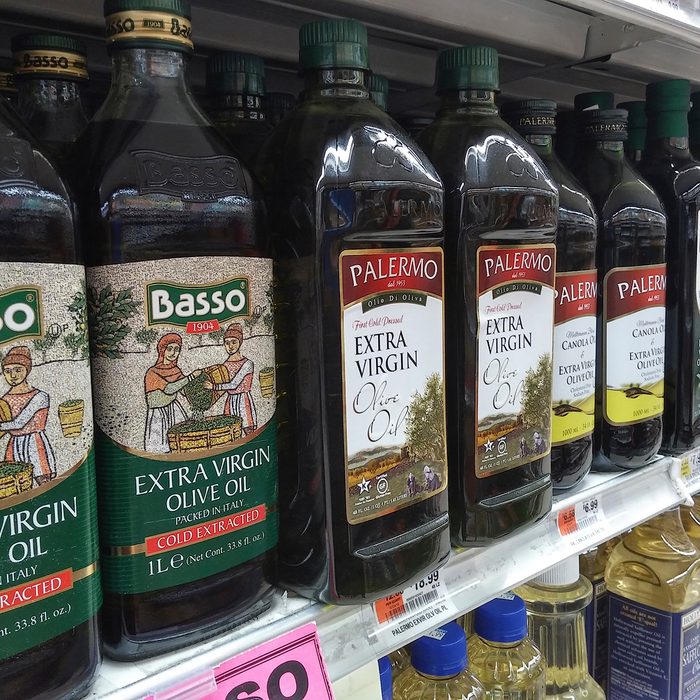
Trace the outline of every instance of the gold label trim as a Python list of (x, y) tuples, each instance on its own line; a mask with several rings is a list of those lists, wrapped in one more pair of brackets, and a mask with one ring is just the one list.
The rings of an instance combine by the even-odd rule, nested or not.
[(73, 571), (73, 583), (88, 578), (93, 575), (97, 573), (98, 569), (98, 562), (93, 562), (93, 563), (81, 569)]
[(27, 50), (14, 53), (15, 75), (51, 74), (83, 80), (89, 80), (86, 59), (82, 54), (64, 51), (45, 50)]
[(178, 44), (187, 48), (193, 50), (191, 21), (184, 17), (170, 13), (141, 11), (129, 11), (112, 14), (106, 17), (106, 35), (108, 44), (145, 39)]

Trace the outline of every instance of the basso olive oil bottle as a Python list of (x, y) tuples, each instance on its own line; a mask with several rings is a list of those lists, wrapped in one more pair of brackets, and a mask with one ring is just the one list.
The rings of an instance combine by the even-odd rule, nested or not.
[(666, 215), (658, 196), (630, 164), (623, 151), (627, 136), (627, 112), (623, 110), (594, 110), (580, 113), (583, 140), (580, 152), (581, 158), (576, 173), (595, 203), (599, 222), (597, 261), (599, 278), (596, 426), (594, 434), (594, 468), (606, 470), (618, 467), (632, 469), (646, 465), (654, 458), (661, 444), (664, 401), (664, 356), (666, 285), (665, 247), (666, 243)]
[(700, 162), (693, 159), (689, 149), (688, 113), (690, 106), (690, 83), (686, 80), (667, 80), (648, 85), (646, 107), (648, 114), (646, 148), (638, 169), (652, 186), (663, 202), (668, 219), (666, 258), (668, 268), (666, 298), (666, 350), (663, 437), (664, 448), (674, 451), (683, 451), (700, 444)]
[(450, 334), (446, 349), (447, 384), (448, 458), (450, 469), (450, 519), (453, 542), (463, 545), (485, 545), (540, 518), (550, 511), (552, 490), (550, 477), (552, 357), (556, 263), (555, 239), (558, 211), (557, 186), (526, 142), (500, 118), (494, 95), (499, 88), (497, 51), (489, 47), (467, 46), (441, 52), (437, 66), (437, 89), (442, 101), (436, 120), (421, 134), (420, 142), (440, 173), (446, 188), (446, 319)]
[(97, 614), (102, 599), (99, 579), (91, 386), (86, 311), (85, 274), (76, 239), (74, 207), (64, 184), (33, 140), (15, 120), (10, 108), (0, 100), (0, 320), (0, 383), (0, 603), (0, 695), (7, 700), (75, 698), (85, 695), (100, 661)]
[(307, 85), (296, 108), (281, 122), (263, 148), (256, 167), (266, 193), (276, 252), (280, 413), (281, 582), (300, 593), (336, 603), (351, 603), (385, 596), (440, 566), (448, 558), (447, 469), (445, 449), (443, 303), (443, 191), (440, 179), (426, 157), (396, 123), (369, 100), (366, 28), (355, 21), (338, 19), (309, 23), (300, 28), (300, 61)]
[(609, 641), (608, 700), (645, 700), (652, 698), (691, 700), (697, 696), (700, 677), (700, 555), (683, 530), (678, 509), (674, 508), (637, 527), (616, 546), (609, 559), (605, 575), (609, 598)]
[(628, 138), (625, 144), (625, 153), (630, 162), (637, 166), (641, 162), (644, 152), (647, 129), (646, 102), (642, 101), (630, 101), (617, 104), (617, 108), (626, 110), (628, 113)]
[(272, 263), (268, 255), (263, 203), (252, 178), (191, 98), (184, 73), (192, 45), (189, 4), (184, 0), (105, 0), (107, 40), (113, 63), (112, 88), (80, 144), (86, 166), (81, 205), (88, 265), (88, 296), (93, 371), (105, 598), (103, 621), (105, 648), (114, 658), (127, 659), (155, 654), (202, 639), (259, 614), (269, 605), (277, 540), (274, 329), (272, 310)]
[(17, 111), (30, 130), (63, 171), (73, 178), (78, 167), (73, 156), (74, 144), (88, 123), (82, 92), (88, 80), (86, 48), (82, 41), (73, 37), (57, 34), (24, 34), (13, 37), (12, 42), (16, 83), (18, 88)]
[(389, 82), (387, 78), (381, 75), (375, 73), (371, 73), (368, 79), (368, 88), (370, 92), (370, 97), (371, 101), (387, 113), (388, 110)]
[(595, 419), (596, 325), (597, 290), (596, 250), (597, 232), (597, 218), (592, 201), (582, 186), (564, 166), (554, 151), (556, 103), (546, 100), (527, 100), (507, 103), (502, 109), (503, 116), (526, 140), (544, 164), (557, 186), (559, 194), (559, 212), (556, 243), (557, 249), (557, 273), (556, 277), (553, 357), (552, 361), (551, 476), (554, 489), (563, 490), (577, 485), (590, 470), (593, 456), (593, 432)]

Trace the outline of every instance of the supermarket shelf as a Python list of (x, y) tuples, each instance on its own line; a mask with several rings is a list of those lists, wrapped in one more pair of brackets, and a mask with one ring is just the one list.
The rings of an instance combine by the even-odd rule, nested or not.
[[(446, 595), (446, 611), (436, 615), (434, 601), (411, 612), (411, 619), (418, 619), (425, 613), (431, 614), (430, 626), (436, 626), (480, 605), (496, 595), (529, 579), (568, 556), (579, 553), (687, 499), (686, 483), (681, 477), (681, 461), (666, 457), (641, 470), (620, 474), (590, 474), (578, 488), (556, 499), (552, 513), (547, 518), (504, 541), (484, 549), (455, 552), (440, 574), (441, 586)], [(234, 655), (308, 622), (316, 622), (323, 652), (331, 679), (337, 680), (365, 664), (419, 636), (422, 629), (418, 626), (395, 637), (391, 632), (391, 623), (378, 624), (372, 605), (345, 607), (325, 606), (277, 592), (270, 611), (250, 624), (197, 646), (138, 663), (105, 662), (91, 697), (113, 700), (140, 700), (148, 695), (161, 693), (188, 678), (188, 700), (195, 700), (213, 689), (213, 668)], [(569, 534), (561, 534), (559, 526), (562, 514), (595, 505), (596, 516), (583, 521)], [(166, 695), (172, 700), (179, 696)]]

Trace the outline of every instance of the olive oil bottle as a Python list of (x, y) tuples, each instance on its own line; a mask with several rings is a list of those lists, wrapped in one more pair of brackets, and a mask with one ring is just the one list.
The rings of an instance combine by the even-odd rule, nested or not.
[(654, 458), (661, 444), (664, 391), (664, 340), (666, 269), (665, 265), (666, 219), (663, 206), (655, 192), (637, 173), (625, 156), (624, 144), (627, 139), (627, 112), (623, 110), (595, 110), (581, 113), (584, 142), (580, 150), (581, 159), (576, 174), (590, 194), (596, 206), (599, 224), (597, 261), (599, 278), (596, 425), (594, 436), (594, 469), (610, 470), (619, 467), (631, 469), (646, 465)]
[(691, 152), (696, 159), (700, 157), (700, 92), (695, 92), (691, 94), (691, 109), (688, 116), (689, 128), (689, 142)]
[(14, 61), (10, 58), (0, 57), (0, 96), (7, 100), (11, 105), (16, 106), (17, 98), (17, 89), (14, 74)]
[(662, 200), (668, 219), (666, 258), (668, 268), (666, 298), (666, 351), (663, 432), (663, 445), (669, 451), (684, 451), (700, 444), (700, 162), (693, 159), (689, 149), (688, 113), (690, 106), (690, 82), (681, 79), (657, 82), (647, 86), (648, 131), (644, 156), (638, 168)]
[(607, 564), (605, 577), (609, 598), (609, 655), (608, 698), (612, 700), (645, 700), (651, 697), (689, 700), (696, 695), (700, 677), (698, 662), (700, 654), (700, 555), (683, 530), (677, 507), (633, 529), (614, 549)]
[(628, 114), (628, 138), (625, 144), (625, 153), (628, 159), (636, 166), (641, 162), (644, 152), (647, 129), (646, 102), (642, 101), (631, 101), (618, 104), (616, 108), (627, 110)]
[(431, 163), (397, 124), (369, 100), (366, 28), (355, 21), (338, 19), (309, 23), (300, 28), (300, 62), (307, 86), (296, 107), (273, 132), (256, 164), (266, 195), (276, 251), (276, 275), (280, 464), (280, 576), (283, 584), (303, 594), (342, 604), (383, 597), (439, 567), (449, 556), (444, 406), (443, 273), (443, 187)]
[(695, 498), (692, 506), (684, 505), (680, 506), (681, 519), (685, 531), (692, 544), (698, 549), (700, 546), (700, 498)]
[(82, 92), (88, 80), (86, 49), (82, 41), (73, 37), (56, 34), (24, 34), (13, 37), (12, 43), (17, 89), (17, 111), (33, 134), (72, 181), (78, 169), (73, 156), (74, 144), (88, 123)]
[(3, 631), (0, 649), (0, 695), (7, 700), (74, 698), (85, 696), (100, 661), (97, 615), (102, 600), (98, 567), (97, 518), (90, 370), (86, 321), (85, 274), (75, 230), (74, 205), (62, 180), (27, 131), (18, 124), (10, 107), (0, 100), (0, 318), (1, 383), (0, 392), (0, 447), (4, 456), (0, 471), (0, 627)]
[(266, 116), (269, 124), (273, 127), (277, 126), (293, 108), (296, 102), (295, 96), (289, 93), (275, 92), (266, 92)]
[(497, 51), (489, 47), (469, 46), (442, 51), (437, 60), (437, 89), (442, 104), (435, 120), (418, 139), (443, 179), (446, 190), (446, 321), (451, 334), (446, 347), (447, 381), (448, 460), (450, 467), (450, 519), (453, 542), (463, 545), (485, 545), (547, 515), (551, 507), (550, 453), (551, 447), (551, 384), (556, 262), (555, 239), (558, 211), (558, 194), (556, 185), (528, 144), (500, 118), (494, 97), (499, 88)]
[(251, 176), (197, 106), (186, 84), (186, 65), (193, 48), (189, 6), (186, 0), (105, 0), (107, 39), (113, 65), (111, 90), (80, 143), (86, 169), (81, 205), (88, 269), (88, 296), (94, 389), (105, 600), (103, 626), (106, 652), (117, 659), (144, 657), (195, 642), (260, 614), (270, 603), (277, 529), (274, 326), (272, 311), (272, 275), (262, 199)]
[(605, 110), (614, 108), (614, 94), (606, 91), (591, 91), (577, 94), (574, 99), (574, 108), (577, 113), (590, 110)]
[(542, 161), (558, 187), (559, 197), (559, 212), (557, 232), (557, 263), (552, 385), (552, 428), (551, 475), (553, 488), (561, 490), (576, 486), (590, 470), (593, 454), (593, 433), (595, 418), (596, 326), (597, 286), (596, 253), (597, 219), (593, 203), (582, 186), (565, 167), (554, 152), (553, 139), (556, 133), (556, 103), (546, 100), (529, 100), (508, 103), (502, 107), (503, 118), (522, 135)]
[(272, 129), (266, 118), (265, 99), (265, 71), (263, 59), (254, 55), (232, 52), (218, 52), (210, 55), (207, 60), (206, 81), (209, 108), (208, 112), (214, 124), (230, 142), (235, 152), (250, 167)]
[(368, 87), (371, 101), (387, 113), (388, 110), (389, 82), (387, 78), (381, 75), (372, 72), (368, 79)]

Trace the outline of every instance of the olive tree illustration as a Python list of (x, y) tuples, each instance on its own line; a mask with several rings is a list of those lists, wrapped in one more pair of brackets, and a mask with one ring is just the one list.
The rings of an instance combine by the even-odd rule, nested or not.
[(115, 291), (110, 284), (99, 290), (93, 287), (88, 287), (87, 294), (88, 313), (91, 320), (90, 347), (93, 355), (115, 359), (123, 357), (122, 343), (132, 330), (127, 321), (136, 314), (139, 303), (133, 299), (133, 292), (131, 288)]
[(444, 394), (443, 382), (439, 374), (433, 373), (427, 377), (423, 391), (414, 393), (411, 398), (406, 419), (406, 430), (407, 444), (410, 456), (413, 461), (426, 460), (440, 463), (444, 461), (445, 449)]
[(521, 412), (524, 425), (528, 428), (535, 428), (546, 431), (549, 427), (551, 420), (551, 402), (552, 370), (551, 357), (547, 353), (540, 356), (536, 368), (528, 370), (525, 377), (522, 393)]
[(76, 292), (67, 308), (73, 320), (74, 324), (75, 330), (66, 334), (63, 338), (64, 345), (70, 352), (72, 357), (84, 360), (89, 358), (88, 320), (87, 316), (86, 293), (84, 284), (80, 292)]

